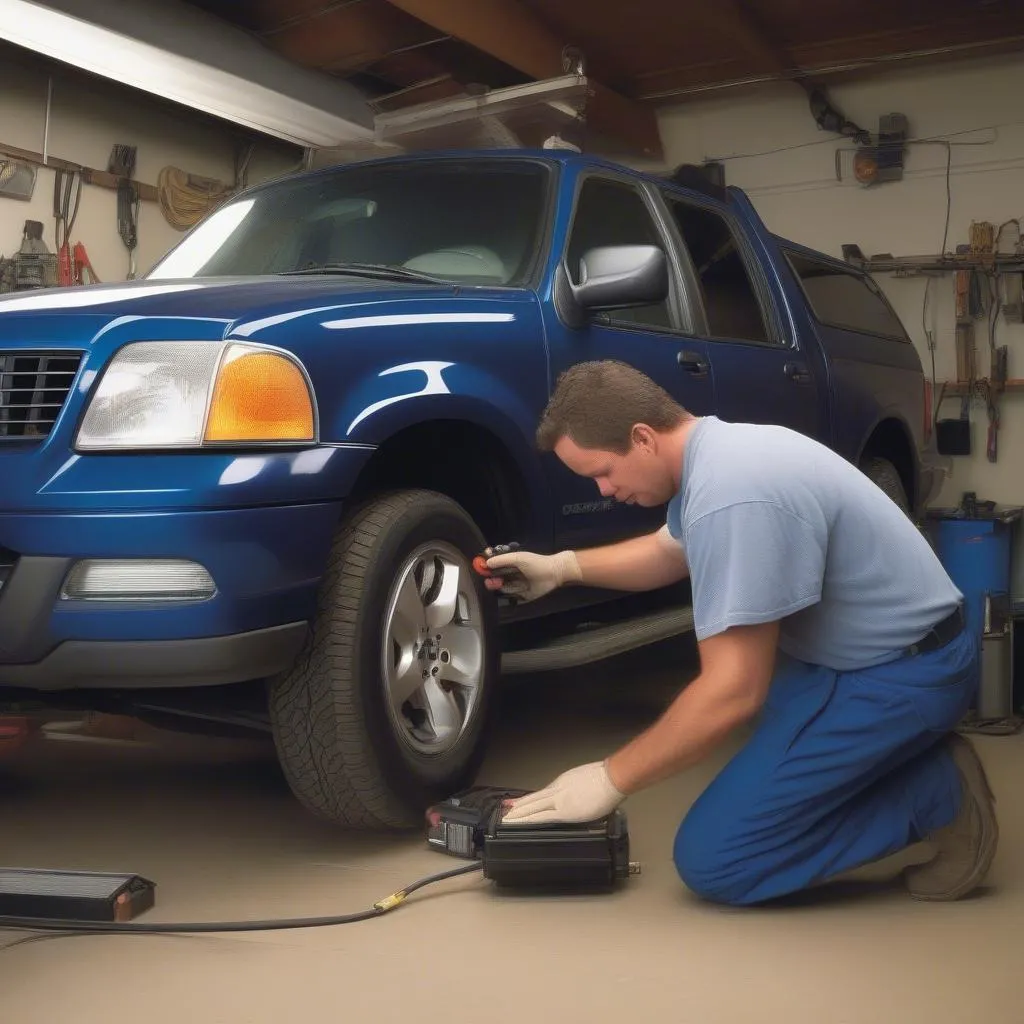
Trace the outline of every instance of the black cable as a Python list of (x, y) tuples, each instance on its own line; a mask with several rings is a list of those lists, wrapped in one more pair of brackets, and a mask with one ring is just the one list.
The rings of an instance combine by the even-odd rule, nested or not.
[(944, 256), (946, 248), (950, 223), (951, 205), (951, 156), (952, 144), (946, 141), (945, 145), (947, 153), (945, 172), (946, 198), (946, 207), (945, 224), (942, 244), (940, 252)]
[[(56, 168), (54, 175), (54, 194), (55, 242), (56, 249), (60, 250), (65, 244), (70, 244), (70, 237), (78, 214), (82, 188), (82, 180), (78, 171)], [(73, 211), (71, 204), (72, 194), (74, 198)]]
[[(940, 254), (945, 255), (951, 216), (951, 143), (939, 141), (939, 144), (945, 144), (947, 155), (945, 171), (946, 201), (945, 222)], [(934, 340), (929, 338), (926, 317), (932, 277), (927, 277), (922, 307), (922, 327), (926, 343), (928, 343), (930, 352), (932, 385), (933, 395), (937, 384)], [(933, 410), (937, 419), (937, 408)]]
[(0, 916), (0, 929), (22, 929), (43, 932), (142, 934), (217, 933), (278, 930), (332, 926), (368, 920), (381, 916), (396, 908), (413, 892), (428, 885), (457, 876), (481, 870), (482, 862), (474, 862), (463, 866), (424, 877), (377, 902), (369, 909), (348, 914), (314, 918), (276, 919), (226, 922), (162, 923), (147, 924), (139, 923), (71, 921)]
[(932, 278), (929, 276), (926, 280), (922, 308), (922, 331), (930, 352), (931, 364), (931, 377), (933, 394), (937, 386), (937, 382), (934, 340), (930, 337), (927, 322), (927, 312)]
[[(1024, 121), (1012, 121), (994, 125), (989, 125), (923, 137), (912, 137), (903, 141), (903, 145), (927, 144), (934, 143), (961, 146), (974, 146), (993, 145), (997, 138), (971, 142), (949, 142), (948, 139), (983, 131), (996, 131), (1001, 127), (1024, 125)], [(841, 149), (843, 144), (833, 137), (829, 137), (755, 152), (737, 153), (725, 156), (704, 156), (704, 162), (723, 162), (733, 160), (756, 158), (781, 154), (804, 148), (826, 145), (838, 145)]]

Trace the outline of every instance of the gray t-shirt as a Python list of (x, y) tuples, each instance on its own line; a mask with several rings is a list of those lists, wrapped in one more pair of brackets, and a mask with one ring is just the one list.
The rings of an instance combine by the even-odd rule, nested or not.
[(711, 416), (700, 419), (690, 434), (684, 457), (682, 487), (668, 505), (668, 530), (682, 545), (690, 565), (696, 637), (701, 640), (737, 625), (780, 620), (780, 649), (796, 659), (838, 670), (856, 669), (890, 661), (956, 608), (962, 597), (926, 540), (894, 502), (853, 465), (827, 447), (791, 429), (773, 425), (730, 423)]

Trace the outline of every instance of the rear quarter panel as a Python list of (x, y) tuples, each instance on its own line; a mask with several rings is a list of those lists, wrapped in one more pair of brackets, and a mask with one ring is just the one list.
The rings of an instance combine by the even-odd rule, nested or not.
[(821, 325), (819, 332), (823, 349), (830, 364), (834, 391), (836, 446), (841, 453), (854, 460), (858, 459), (865, 443), (878, 423), (887, 418), (897, 419), (905, 426), (915, 450), (919, 451), (924, 442), (923, 422), (924, 412), (923, 377), (919, 358), (913, 345)]
[[(827, 370), (829, 383), (833, 448), (852, 461), (858, 461), (865, 445), (877, 425), (887, 419), (896, 420), (905, 427), (913, 452), (918, 453), (925, 447), (924, 425), (924, 378), (920, 356), (901, 323), (900, 338), (856, 330), (823, 322), (816, 317), (801, 284), (787, 258), (787, 252), (847, 268), (826, 255), (784, 240), (777, 240), (778, 271), (788, 283), (788, 296), (807, 332), (813, 332)], [(895, 317), (891, 305), (880, 295)]]

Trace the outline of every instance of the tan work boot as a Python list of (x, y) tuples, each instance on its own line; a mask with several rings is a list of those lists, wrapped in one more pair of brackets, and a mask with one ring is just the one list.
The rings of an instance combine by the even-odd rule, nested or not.
[(927, 837), (937, 850), (935, 858), (923, 864), (907, 868), (904, 875), (909, 894), (918, 900), (949, 901), (961, 898), (980, 884), (989, 870), (998, 844), (999, 830), (994, 806), (995, 800), (984, 769), (971, 741), (955, 733), (947, 742), (961, 781), (962, 801), (958, 815), (950, 824)]

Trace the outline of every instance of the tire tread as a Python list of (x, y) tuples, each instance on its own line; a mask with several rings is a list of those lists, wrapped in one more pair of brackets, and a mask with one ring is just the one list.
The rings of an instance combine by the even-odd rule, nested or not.
[(877, 456), (870, 456), (863, 459), (860, 467), (862, 472), (867, 476), (909, 516), (910, 512), (909, 503), (903, 483), (895, 466), (890, 460)]
[(354, 650), (357, 640), (368, 575), (381, 535), (414, 509), (421, 510), (428, 504), (450, 513), (453, 504), (442, 495), (422, 490), (409, 490), (376, 497), (348, 514), (332, 547), (322, 582), (318, 612), (305, 647), (291, 671), (272, 681), (269, 696), (275, 741), (286, 780), (302, 804), (315, 815), (358, 829), (405, 828), (420, 824), (390, 791), (367, 732)]

